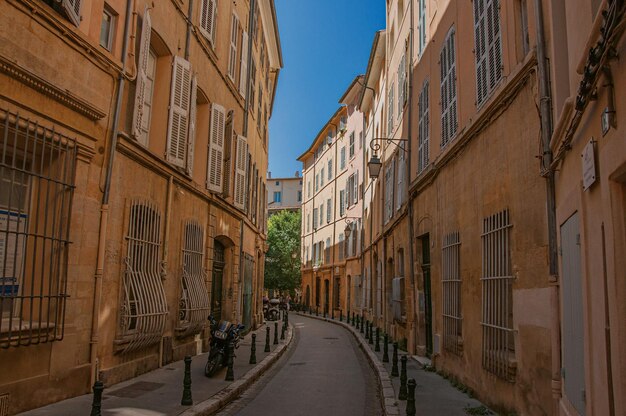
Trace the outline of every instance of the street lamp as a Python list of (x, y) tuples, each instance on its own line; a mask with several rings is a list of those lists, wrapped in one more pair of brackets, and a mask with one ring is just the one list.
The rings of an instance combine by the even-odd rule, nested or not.
[(370, 147), (373, 151), (373, 155), (372, 155), (368, 164), (369, 173), (371, 178), (378, 178), (382, 165), (381, 161), (377, 154), (381, 147), (380, 141), (385, 140), (389, 143), (393, 143), (403, 151), (406, 152), (408, 151), (398, 143), (405, 142), (409, 139), (374, 138), (370, 143)]
[(346, 223), (346, 226), (344, 230), (344, 234), (347, 240), (350, 237), (352, 230), (351, 226), (353, 222), (353, 221), (350, 220), (360, 219), (360, 217), (345, 217), (344, 219)]

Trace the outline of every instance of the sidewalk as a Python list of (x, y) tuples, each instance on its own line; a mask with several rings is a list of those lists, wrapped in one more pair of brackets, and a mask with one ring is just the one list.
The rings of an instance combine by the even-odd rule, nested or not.
[[(413, 378), (416, 382), (415, 399), (416, 415), (431, 416), (441, 415), (450, 416), (485, 415), (496, 415), (480, 402), (457, 389), (447, 380), (435, 372), (425, 370), (416, 356), (409, 356), (406, 351), (398, 350), (398, 370), (401, 371), (401, 355), (407, 355), (407, 380)], [(326, 318), (300, 313), (305, 316), (320, 319), (343, 326), (353, 333), (368, 356), (373, 367), (378, 373), (381, 395), (385, 403), (385, 415), (406, 415), (406, 401), (397, 399), (400, 387), (400, 377), (391, 377), (393, 350), (393, 342), (388, 344), (389, 363), (382, 363), (384, 338), (381, 330), (380, 345), (380, 352), (375, 352), (375, 332), (373, 338), (374, 344), (369, 344), (365, 336), (365, 331), (362, 333), (351, 325), (336, 319)], [(425, 360), (421, 356), (419, 360)], [(391, 389), (389, 385), (389, 379), (391, 383)]]
[[(105, 386), (102, 403), (102, 416), (119, 416), (210, 415), (235, 399), (273, 364), (287, 348), (293, 338), (293, 328), (291, 324), (285, 335), (285, 340), (280, 340), (282, 321), (278, 321), (278, 345), (274, 345), (274, 322), (268, 322), (270, 329), (270, 353), (264, 353), (266, 334), (265, 325), (256, 330), (256, 365), (249, 364), (251, 345), (251, 332), (242, 339), (237, 350), (233, 368), (236, 381), (230, 382), (224, 381), (227, 368), (222, 368), (210, 378), (205, 377), (204, 370), (208, 353), (202, 354), (192, 357), (191, 372), (193, 406), (180, 406), (183, 391), (184, 361), (173, 362), (161, 368), (112, 386)], [(93, 395), (87, 394), (19, 414), (30, 416), (87, 416), (91, 411)]]

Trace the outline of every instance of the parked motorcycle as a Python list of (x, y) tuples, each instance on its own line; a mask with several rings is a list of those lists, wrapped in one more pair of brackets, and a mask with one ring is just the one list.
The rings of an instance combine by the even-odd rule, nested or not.
[(271, 321), (275, 321), (279, 319), (279, 313), (280, 315), (279, 307), (279, 303), (280, 303), (279, 299), (271, 299), (268, 303), (264, 305), (264, 316), (266, 320)]
[(208, 317), (211, 327), (211, 336), (210, 349), (205, 370), (205, 376), (210, 377), (222, 366), (226, 366), (228, 362), (229, 344), (232, 341), (236, 350), (241, 338), (240, 333), (246, 327), (241, 324), (234, 324), (225, 320), (217, 321), (211, 316)]

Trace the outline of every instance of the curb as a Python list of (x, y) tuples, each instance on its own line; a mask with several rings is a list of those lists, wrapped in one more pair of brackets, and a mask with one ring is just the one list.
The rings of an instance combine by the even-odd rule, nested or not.
[(291, 323), (286, 333), (285, 342), (279, 345), (275, 350), (270, 353), (256, 366), (250, 370), (241, 378), (236, 380), (209, 399), (192, 406), (178, 415), (182, 416), (206, 416), (213, 415), (231, 402), (238, 398), (248, 387), (261, 377), (262, 374), (278, 360), (290, 345), (294, 335), (294, 327)]
[(357, 340), (361, 349), (363, 350), (367, 357), (370, 365), (374, 370), (376, 374), (380, 391), (384, 402), (383, 407), (385, 416), (396, 416), (401, 414), (396, 399), (390, 376), (382, 362), (380, 362), (372, 350), (359, 334), (350, 324), (332, 319), (296, 312), (300, 316), (324, 321), (341, 326), (348, 330)]

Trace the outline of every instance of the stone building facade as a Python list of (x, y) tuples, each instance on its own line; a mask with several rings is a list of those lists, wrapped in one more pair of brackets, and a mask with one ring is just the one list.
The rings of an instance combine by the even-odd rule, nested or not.
[(110, 385), (208, 349), (208, 313), (253, 327), (262, 321), (261, 298), (265, 244), (268, 124), (282, 59), (273, 1), (174, 0), (154, 2), (139, 0), (11, 0), (0, 3), (0, 122), (2, 193), (0, 200), (0, 274), (0, 360), (4, 365), (0, 377), (0, 407), (10, 414), (88, 392), (95, 379)]
[(303, 191), (303, 179), (297, 171), (296, 176), (292, 177), (278, 178), (267, 177), (267, 184), (268, 206), (267, 208), (269, 216), (281, 211), (286, 210), (294, 212), (299, 211), (302, 203)]

